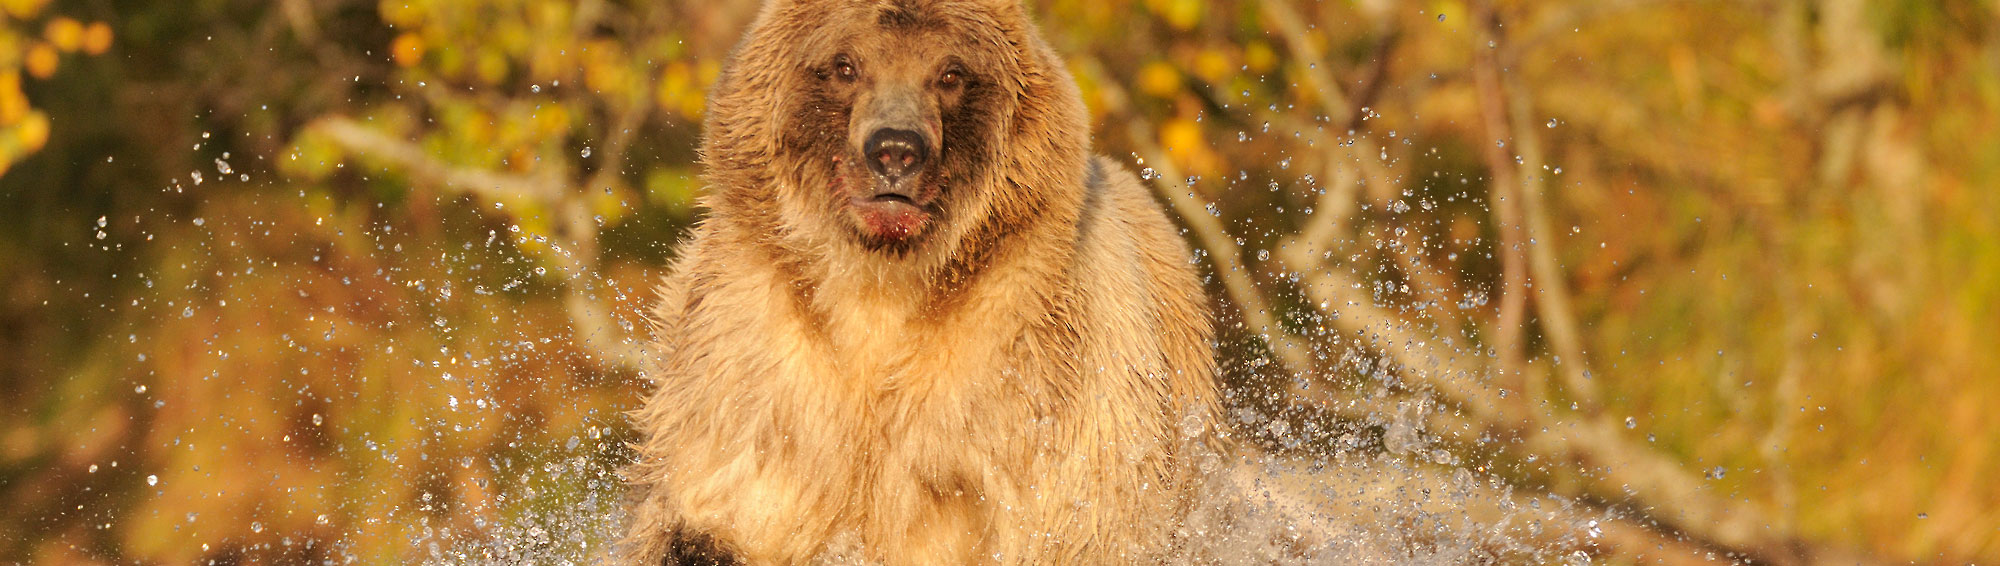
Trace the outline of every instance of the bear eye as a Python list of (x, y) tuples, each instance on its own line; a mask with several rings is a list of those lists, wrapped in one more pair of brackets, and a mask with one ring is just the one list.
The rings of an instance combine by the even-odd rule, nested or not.
[(963, 79), (963, 74), (958, 68), (951, 68), (943, 72), (938, 79), (939, 86), (946, 88), (954, 88), (960, 85)]
[(846, 55), (838, 55), (834, 61), (834, 75), (844, 80), (851, 80), (855, 78), (856, 72), (855, 67)]

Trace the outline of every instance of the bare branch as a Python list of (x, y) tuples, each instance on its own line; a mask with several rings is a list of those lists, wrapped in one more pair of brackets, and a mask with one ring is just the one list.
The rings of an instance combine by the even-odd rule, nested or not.
[[(1596, 387), (1590, 380), (1590, 373), (1567, 287), (1568, 283), (1555, 257), (1553, 234), (1550, 229), (1545, 197), (1547, 175), (1542, 171), (1546, 163), (1532, 110), (1530, 95), (1518, 72), (1503, 73), (1498, 85), (1481, 85), (1497, 87), (1502, 91), (1488, 96), (1505, 96), (1512, 125), (1512, 137), (1520, 155), (1518, 188), (1526, 221), (1527, 247), (1531, 277), (1537, 291), (1535, 303), (1541, 324), (1559, 360), (1556, 366), (1570, 395), (1590, 413), (1598, 410)], [(1498, 28), (1490, 30), (1498, 44), (1494, 57), (1484, 62), (1513, 64), (1512, 49)], [(1498, 24), (1497, 17), (1491, 23)]]
[(1451, 278), (1421, 264), (1420, 253), (1393, 253), (1399, 269), (1410, 280), (1416, 291), (1429, 306), (1422, 311), (1438, 324), (1441, 336), (1462, 338), (1466, 336), (1457, 314), (1449, 309), (1448, 305), (1452, 305), (1454, 287)]
[(432, 157), (417, 144), (396, 138), (346, 117), (324, 117), (309, 127), (326, 135), (347, 152), (387, 163), (411, 176), (417, 183), (437, 186), (491, 201), (529, 200), (557, 212), (563, 221), (559, 226), (564, 243), (554, 246), (547, 258), (557, 263), (557, 272), (567, 274), (565, 305), (576, 343), (608, 367), (635, 368), (642, 349), (611, 319), (609, 308), (586, 292), (591, 277), (598, 272), (596, 223), (585, 203), (565, 181), (564, 167), (549, 167), (546, 173), (532, 177), (513, 175), (450, 164)]
[(559, 178), (516, 176), (475, 168), (458, 166), (437, 160), (415, 143), (393, 137), (346, 117), (328, 117), (319, 120), (308, 128), (325, 134), (349, 153), (386, 162), (405, 172), (417, 181), (493, 200), (510, 200), (524, 198), (539, 202), (551, 202), (566, 189)]
[(1494, 290), (1499, 303), (1498, 317), (1494, 324), (1491, 346), (1497, 351), (1500, 378), (1508, 387), (1524, 391), (1539, 391), (1539, 384), (1527, 377), (1522, 338), (1526, 326), (1525, 309), (1528, 285), (1526, 267), (1524, 225), (1520, 209), (1519, 184), (1514, 167), (1504, 146), (1507, 133), (1505, 101), (1499, 98), (1499, 70), (1490, 26), (1485, 24), (1495, 18), (1489, 2), (1475, 2), (1473, 21), (1483, 32), (1477, 37), (1488, 40), (1475, 45), (1473, 76), (1478, 89), (1483, 129), (1487, 138), (1479, 143), (1489, 171), (1489, 205), (1498, 237), (1494, 251), (1502, 266), (1500, 286)]
[(1404, 374), (1463, 410), (1488, 428), (1505, 422), (1507, 429), (1519, 428), (1524, 420), (1513, 407), (1478, 379), (1484, 372), (1481, 364), (1465, 358), (1441, 339), (1415, 331), (1409, 322), (1378, 306), (1361, 291), (1363, 284), (1336, 269), (1325, 268), (1304, 248), (1291, 248), (1276, 255), (1289, 272), (1298, 274), (1307, 297), (1342, 331), (1338, 335), (1362, 341), (1367, 348), (1388, 355)]
[(1334, 126), (1337, 132), (1348, 128), (1353, 109), (1339, 83), (1334, 80), (1324, 59), (1309, 39), (1305, 19), (1284, 0), (1262, 0), (1259, 4), (1259, 11), (1266, 23), (1278, 30), (1290, 50), (1303, 66), (1300, 70), (1310, 83), (1304, 86), (1317, 94), (1321, 106), (1328, 114), (1329, 120), (1339, 120)]
[(1351, 164), (1357, 156), (1364, 156), (1378, 151), (1372, 141), (1357, 138), (1348, 148), (1336, 140), (1347, 133), (1366, 110), (1367, 103), (1379, 93), (1395, 43), (1400, 37), (1399, 28), (1393, 27), (1393, 19), (1388, 20), (1377, 44), (1375, 63), (1369, 67), (1360, 99), (1350, 100), (1332, 74), (1324, 58), (1309, 38), (1304, 19), (1286, 0), (1263, 0), (1258, 4), (1264, 20), (1279, 32), (1308, 82), (1306, 86), (1315, 92), (1330, 135), (1324, 141), (1323, 163), (1329, 184), (1318, 200), (1301, 236), (1291, 241), (1290, 245), (1307, 247), (1311, 253), (1322, 256), (1333, 251), (1337, 241), (1344, 237), (1355, 207), (1355, 194), (1362, 176)]
[[(1621, 436), (1622, 425), (1599, 416), (1560, 422), (1524, 409), (1524, 405), (1505, 398), (1477, 379), (1481, 369), (1438, 338), (1418, 332), (1412, 324), (1377, 306), (1356, 291), (1363, 286), (1333, 269), (1303, 274), (1309, 297), (1325, 309), (1344, 336), (1358, 336), (1368, 348), (1392, 357), (1404, 376), (1422, 384), (1471, 418), (1474, 425), (1496, 436), (1522, 439), (1527, 451), (1560, 462), (1572, 462), (1602, 474), (1602, 479), (1583, 486), (1589, 494), (1609, 501), (1638, 500), (1654, 518), (1709, 544), (1768, 557), (1783, 557), (1792, 543), (1768, 533), (1758, 509), (1717, 496), (1675, 460)], [(1286, 261), (1312, 260), (1285, 255)], [(1570, 489), (1571, 496), (1584, 495)]]

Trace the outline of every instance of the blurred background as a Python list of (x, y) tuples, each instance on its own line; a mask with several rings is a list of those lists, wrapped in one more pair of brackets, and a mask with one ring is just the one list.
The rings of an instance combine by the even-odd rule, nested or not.
[[(1269, 450), (1332, 468), (1379, 470), (1405, 488), (1482, 486), (1478, 496), (1348, 518), (1403, 529), (1409, 557), (1450, 542), (1474, 561), (1514, 563), (2000, 563), (2000, 1), (1680, 1), (1099, 0), (1031, 3), (1090, 104), (1098, 148), (1151, 179), (1197, 249), (1217, 307), (1236, 430)], [(0, 562), (37, 564), (440, 563), (590, 563), (616, 530), (626, 412), (648, 387), (633, 360), (648, 331), (641, 315), (702, 190), (694, 160), (706, 90), (757, 7), (751, 2), (564, 0), (0, 0), (0, 495)], [(1504, 539), (1423, 535), (1436, 513), (1470, 515), (1465, 528), (1520, 531)], [(1522, 520), (1546, 504), (1569, 519)]]

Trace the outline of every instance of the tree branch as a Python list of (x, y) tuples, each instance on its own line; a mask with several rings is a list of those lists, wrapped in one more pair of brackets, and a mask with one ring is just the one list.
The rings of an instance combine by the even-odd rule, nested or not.
[(576, 343), (608, 367), (635, 368), (642, 350), (612, 320), (607, 308), (584, 292), (598, 272), (595, 222), (577, 192), (564, 181), (563, 167), (549, 167), (543, 175), (531, 176), (511, 175), (488, 170), (454, 165), (435, 159), (415, 143), (400, 139), (345, 117), (320, 118), (307, 128), (322, 133), (350, 154), (380, 160), (404, 172), (420, 184), (432, 185), (494, 202), (528, 200), (560, 214), (562, 237), (569, 240), (568, 247), (554, 244), (547, 258), (557, 263), (557, 272), (567, 274), (565, 305)]
[(1486, 23), (1495, 18), (1489, 2), (1474, 2), (1472, 19), (1481, 31), (1477, 37), (1485, 40), (1474, 46), (1474, 77), (1479, 96), (1483, 130), (1487, 137), (1478, 143), (1488, 168), (1489, 182), (1488, 204), (1498, 238), (1493, 249), (1502, 266), (1501, 284), (1493, 291), (1499, 304), (1490, 346), (1497, 352), (1500, 378), (1505, 387), (1530, 393), (1531, 400), (1541, 400), (1539, 383), (1527, 378), (1523, 338), (1526, 324), (1525, 311), (1528, 285), (1526, 269), (1524, 226), (1522, 218), (1519, 180), (1504, 145), (1507, 135), (1505, 102), (1493, 95), (1499, 91), (1499, 70), (1494, 37)]
[[(1481, 81), (1480, 90), (1494, 89), (1498, 92), (1482, 92), (1482, 99), (1505, 99), (1512, 128), (1512, 138), (1519, 152), (1517, 188), (1526, 223), (1526, 242), (1531, 279), (1536, 286), (1536, 306), (1540, 322), (1559, 361), (1555, 364), (1570, 395), (1588, 412), (1598, 411), (1596, 387), (1590, 380), (1590, 371), (1571, 304), (1567, 281), (1556, 258), (1544, 195), (1547, 177), (1543, 170), (1545, 161), (1528, 91), (1518, 72), (1501, 72), (1498, 84)], [(1497, 44), (1492, 57), (1482, 59), (1480, 63), (1511, 67), (1515, 59), (1512, 47), (1499, 29), (1497, 15), (1486, 22), (1495, 26), (1488, 29)]]
[(567, 189), (559, 178), (511, 175), (478, 168), (463, 167), (436, 160), (415, 143), (393, 137), (348, 118), (336, 116), (321, 118), (306, 129), (324, 134), (349, 153), (389, 163), (412, 177), (416, 181), (496, 201), (524, 199), (545, 203), (550, 202)]

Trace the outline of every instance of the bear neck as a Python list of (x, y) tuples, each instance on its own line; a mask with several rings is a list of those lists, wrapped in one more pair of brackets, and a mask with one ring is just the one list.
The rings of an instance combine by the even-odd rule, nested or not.
[(868, 249), (847, 238), (801, 248), (777, 238), (768, 239), (774, 254), (795, 267), (806, 292), (803, 297), (814, 312), (825, 313), (851, 308), (841, 302), (863, 298), (885, 312), (884, 317), (912, 322), (934, 321), (938, 313), (960, 312), (969, 307), (994, 314), (1046, 312), (1050, 297), (1005, 295), (986, 292), (989, 286), (1048, 289), (1064, 287), (1061, 283), (1048, 284), (1068, 271), (1075, 255), (1075, 235), (1084, 189), (1081, 172), (1061, 189), (1046, 186), (993, 207), (1007, 209), (982, 215), (978, 220), (934, 234), (934, 239), (904, 253)]

